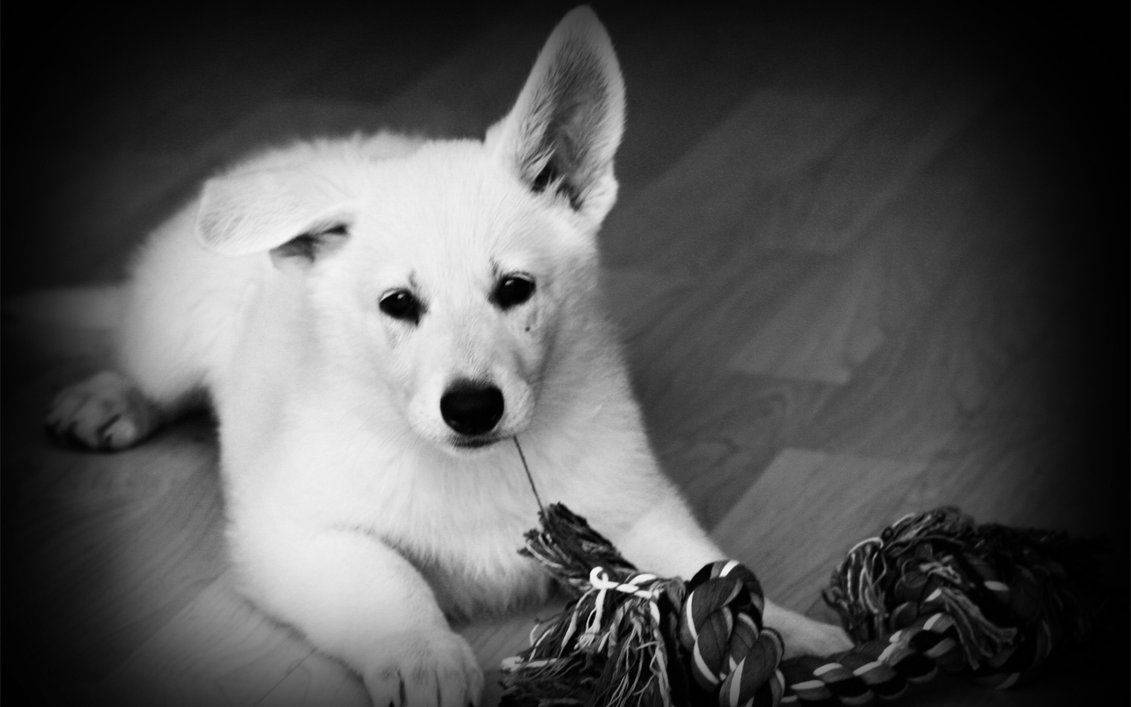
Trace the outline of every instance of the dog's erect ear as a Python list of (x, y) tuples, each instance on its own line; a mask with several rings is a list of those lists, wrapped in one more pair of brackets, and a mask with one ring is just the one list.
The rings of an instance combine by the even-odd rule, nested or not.
[(205, 247), (217, 253), (234, 256), (269, 251), (276, 265), (297, 265), (303, 268), (342, 243), (347, 236), (352, 219), (348, 199), (330, 183), (316, 175), (292, 168), (278, 168), (253, 171), (217, 177), (206, 182), (202, 192), (197, 224), (198, 238)]
[(583, 6), (570, 11), (554, 30), (541, 51), (512, 111), (488, 133), (487, 143), (503, 157), (532, 191), (560, 195), (568, 200), (574, 210), (601, 221), (615, 201), (617, 185), (613, 171), (613, 159), (622, 137), (624, 116), (624, 88), (622, 76), (608, 33), (590, 8)]

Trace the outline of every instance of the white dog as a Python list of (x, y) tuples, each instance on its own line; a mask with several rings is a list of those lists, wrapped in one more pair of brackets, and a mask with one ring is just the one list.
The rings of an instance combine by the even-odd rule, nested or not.
[[(232, 561), (251, 600), (360, 673), (375, 703), (460, 705), (479, 700), (483, 676), (469, 645), (449, 627), (448, 617), (510, 607), (548, 590), (542, 570), (515, 552), (524, 531), (537, 524), (536, 507), (511, 438), (518, 435), (543, 498), (566, 502), (644, 569), (685, 576), (722, 555), (656, 467), (616, 340), (599, 307), (596, 232), (615, 201), (614, 155), (622, 135), (625, 90), (606, 30), (587, 7), (570, 12), (549, 37), (512, 111), (480, 140), (428, 141), (387, 134), (297, 144), (257, 156), (206, 182), (199, 197), (155, 232), (137, 259), (119, 345), (121, 374), (104, 372), (61, 393), (48, 417), (49, 426), (94, 448), (116, 449), (135, 444), (207, 393), (217, 412)], [(769, 604), (765, 615), (793, 651), (827, 653), (850, 645), (841, 631)]]

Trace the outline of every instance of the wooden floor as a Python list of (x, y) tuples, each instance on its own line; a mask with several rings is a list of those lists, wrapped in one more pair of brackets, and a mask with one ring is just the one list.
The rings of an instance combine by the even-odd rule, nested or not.
[[(780, 602), (823, 616), (818, 591), (847, 546), (905, 512), (953, 502), (982, 519), (1110, 534), (1114, 575), (1126, 575), (1128, 525), (1126, 391), (1126, 55), (1100, 41), (1126, 28), (1126, 18), (1009, 18), (984, 10), (929, 17), (861, 6), (803, 11), (792, 5), (660, 12), (597, 4), (618, 48), (629, 90), (628, 130), (618, 164), (623, 196), (604, 228), (608, 307), (625, 331), (636, 384), (657, 453), (724, 548), (753, 567)], [(50, 31), (85, 31), (81, 43), (49, 52), (6, 47), (5, 78), (3, 400), (3, 689), (10, 704), (366, 704), (360, 685), (348, 672), (232, 594), (226, 570), (212, 422), (204, 416), (176, 425), (138, 449), (115, 455), (87, 454), (51, 445), (39, 425), (52, 391), (107, 361), (107, 331), (61, 326), (25, 303), (42, 288), (113, 281), (135, 242), (212, 170), (249, 147), (291, 136), (395, 126), (441, 135), (478, 134), (506, 110), (561, 8), (498, 7), (461, 14), (369, 7), (350, 13), (296, 7), (268, 13), (247, 2), (222, 9), (109, 10), (95, 22), (80, 9), (61, 12)], [(934, 684), (911, 703), (1028, 705), (1127, 699), (1127, 601), (1123, 595), (1109, 608), (1108, 632), (1081, 657), (1050, 666), (1044, 680), (1009, 693), (989, 693), (961, 682)], [(499, 660), (522, 647), (533, 613), (463, 626), (493, 682)], [(1070, 75), (1087, 63), (1092, 80), (1112, 79), (1101, 94)]]

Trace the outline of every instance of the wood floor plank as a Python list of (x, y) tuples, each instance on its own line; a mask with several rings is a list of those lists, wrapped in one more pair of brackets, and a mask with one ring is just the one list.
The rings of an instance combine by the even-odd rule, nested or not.
[(13, 547), (37, 548), (34, 553), (9, 553), (5, 560), (29, 575), (29, 580), (5, 593), (6, 604), (13, 612), (13, 626), (30, 637), (24, 649), (80, 679), (94, 679), (112, 669), (192, 598), (203, 584), (222, 570), (221, 510), (217, 484), (199, 481), (214, 475), (214, 457), (190, 425), (165, 434), (161, 444), (128, 457), (93, 461), (76, 459), (77, 453), (49, 457), (33, 468), (35, 477), (22, 486), (18, 504), (36, 515), (33, 519), (16, 510), (5, 528)]
[(294, 666), (288, 665), (286, 673), (257, 704), (267, 707), (317, 707), (325, 705), (366, 707), (370, 702), (360, 679), (340, 663), (313, 650)]
[(1039, 341), (1043, 321), (1039, 313), (1040, 299), (1009, 292), (1011, 288), (1040, 287), (1034, 277), (1037, 259), (1031, 254), (1011, 255), (973, 251), (954, 276), (940, 291), (917, 325), (889, 336), (885, 345), (856, 371), (853, 382), (833, 394), (797, 443), (836, 452), (904, 458), (929, 458), (961, 423), (988, 402), (992, 389), (1014, 362)]
[(879, 531), (883, 525), (916, 508), (907, 505), (904, 489), (924, 472), (925, 463), (832, 454), (790, 447), (782, 451), (711, 532), (729, 556), (748, 564), (758, 575), (768, 595), (781, 604), (803, 610), (813, 606), (832, 569), (852, 544)]
[[(627, 330), (626, 345), (637, 372), (666, 380), (672, 385), (692, 385), (719, 370), (736, 370), (788, 377), (792, 371), (797, 377), (823, 381), (840, 378), (840, 365), (806, 356), (801, 341), (775, 321), (781, 308), (805, 309), (806, 317), (821, 318), (821, 309), (839, 307), (843, 304), (812, 293), (829, 277), (850, 266), (829, 256), (747, 248), (735, 253), (726, 263), (704, 277), (671, 271), (660, 265), (647, 266), (655, 278), (666, 277), (673, 286), (665, 290), (638, 294), (649, 300)], [(779, 348), (764, 359), (741, 353), (762, 331), (763, 346), (767, 336), (774, 337), (773, 346)], [(849, 321), (847, 346), (870, 346), (858, 342), (871, 336), (866, 326), (853, 328)], [(867, 299), (846, 304), (851, 316), (857, 307), (866, 308)]]
[(665, 471), (681, 490), (702, 522), (708, 527), (719, 521), (742, 495), (759, 477), (788, 440), (800, 434), (815, 411), (821, 407), (832, 389), (829, 385), (768, 377), (712, 374), (695, 385), (681, 386), (667, 385), (663, 378), (643, 380), (640, 386), (653, 443)]
[(908, 501), (922, 507), (943, 504), (956, 504), (981, 521), (1061, 529), (1083, 536), (1106, 536), (1112, 548), (1126, 548), (1127, 538), (1118, 531), (1126, 516), (1126, 498), (1121, 498), (1112, 481), (1127, 471), (1107, 466), (1105, 455), (1095, 446), (1091, 431), (1099, 428), (1102, 406), (1085, 404), (1087, 394), (1065, 392), (1062, 372), (1080, 364), (1079, 342), (1067, 338), (1049, 342), (1014, 365), (992, 391), (986, 405), (962, 424), (928, 465), (927, 472), (908, 489)]
[(310, 655), (313, 649), (299, 637), (282, 629), (234, 592), (228, 574), (212, 583), (136, 651), (127, 662), (98, 686), (94, 693), (97, 699), (108, 703), (114, 700), (135, 704), (216, 705), (242, 705), (259, 703), (291, 672)]
[[(650, 261), (693, 269), (697, 275), (705, 275), (741, 248), (789, 248), (835, 254), (868, 234), (873, 220), (978, 116), (987, 97), (967, 94), (957, 89), (926, 97), (920, 94), (892, 95), (876, 90), (857, 94), (751, 87), (752, 96), (617, 215), (609, 226), (620, 242), (636, 243), (641, 238), (644, 248), (609, 255), (614, 261), (647, 253)], [(622, 230), (636, 235), (632, 241), (623, 241)], [(650, 244), (649, 238), (664, 234), (662, 242)]]
[(762, 374), (842, 385), (849, 381), (855, 369), (869, 358), (884, 342), (884, 334), (881, 325), (883, 275), (881, 253), (876, 246), (867, 246), (845, 258), (831, 259), (784, 296), (778, 298), (772, 313), (764, 322), (753, 322), (746, 329), (750, 334), (737, 348), (727, 367), (741, 372)]

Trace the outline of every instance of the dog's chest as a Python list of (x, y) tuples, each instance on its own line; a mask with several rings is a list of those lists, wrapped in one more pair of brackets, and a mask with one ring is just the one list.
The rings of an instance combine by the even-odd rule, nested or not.
[(381, 534), (422, 572), (431, 586), (441, 607), (451, 614), (464, 616), (484, 611), (503, 610), (530, 599), (545, 595), (549, 583), (547, 574), (531, 559), (519, 554), (525, 532), (537, 524), (537, 501), (504, 486), (494, 488), (487, 486), (461, 490), (449, 488), (417, 489), (411, 500), (383, 518)]
[(478, 531), (465, 528), (458, 538), (448, 536), (441, 539), (443, 543), (417, 549), (407, 547), (403, 549), (429, 582), (441, 607), (448, 613), (458, 616), (466, 616), (486, 611), (499, 611), (544, 596), (549, 586), (548, 575), (531, 559), (519, 554), (518, 550), (522, 544), (522, 533), (511, 528), (497, 527), (490, 528), (482, 527)]

